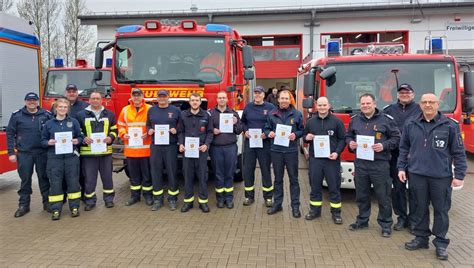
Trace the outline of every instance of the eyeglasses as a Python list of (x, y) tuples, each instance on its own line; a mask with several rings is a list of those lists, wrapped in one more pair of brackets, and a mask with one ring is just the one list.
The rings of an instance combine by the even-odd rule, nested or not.
[(423, 105), (429, 105), (427, 104), (432, 105), (433, 105), (439, 102), (435, 101), (421, 101), (420, 104)]

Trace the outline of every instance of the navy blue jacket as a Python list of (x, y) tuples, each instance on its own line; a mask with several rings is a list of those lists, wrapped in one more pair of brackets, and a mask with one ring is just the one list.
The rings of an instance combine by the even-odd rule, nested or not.
[[(437, 178), (453, 177), (452, 164), (455, 166), (454, 177), (461, 180), (465, 178), (467, 167), (466, 156), (460, 129), (458, 123), (453, 120), (449, 119), (444, 115), (438, 112), (436, 118), (429, 123), (421, 115), (415, 120), (410, 121), (405, 125), (399, 149), (400, 153), (397, 165), (399, 170), (406, 171), (410, 173)], [(425, 124), (433, 124), (427, 129)]]
[[(214, 136), (212, 143), (212, 145), (222, 146), (234, 144), (237, 142), (237, 135), (240, 135), (242, 132), (242, 126), (241, 122), (240, 117), (237, 112), (233, 110), (226, 106), (224, 113), (232, 113), (237, 119), (237, 123), (233, 125), (233, 133), (222, 133)], [(210, 114), (212, 123), (212, 127), (219, 129), (220, 117), (221, 111), (216, 107), (210, 110)]]
[(241, 121), (243, 127), (243, 131), (248, 131), (249, 128), (253, 128), (260, 129), (264, 130), (265, 125), (267, 121), (268, 116), (272, 110), (276, 108), (273, 104), (266, 102), (260, 105), (256, 105), (254, 102), (246, 104), (243, 112)]
[(271, 131), (275, 131), (277, 124), (282, 124), (292, 126), (291, 132), (296, 134), (296, 139), (290, 142), (288, 147), (273, 144), (273, 138), (272, 140), (271, 151), (287, 153), (288, 152), (297, 152), (299, 143), (298, 142), (299, 138), (301, 138), (303, 134), (303, 120), (301, 112), (297, 110), (291, 106), (287, 109), (281, 109), (279, 108), (272, 111), (268, 117), (267, 122), (264, 129), (264, 133), (268, 136)]
[(329, 135), (330, 145), (330, 153), (336, 152), (339, 158), (345, 147), (345, 128), (343, 123), (341, 119), (330, 113), (324, 118), (322, 118), (316, 113), (307, 121), (303, 133), (303, 139), (305, 143), (310, 143), (310, 157), (314, 157), (314, 150), (313, 141), (307, 141), (305, 136), (309, 133), (316, 135)]
[(213, 132), (212, 123), (210, 119), (210, 115), (205, 111), (200, 108), (199, 112), (196, 114), (191, 113), (190, 109), (181, 112), (180, 122), (178, 126), (178, 145), (185, 145), (185, 137), (200, 137), (200, 145), (205, 145), (209, 148), (211, 143), (213, 139)]
[[(160, 108), (157, 104), (148, 110), (146, 126), (147, 126), (147, 130), (154, 129), (155, 125), (160, 124), (169, 125), (170, 129), (173, 128), (177, 129), (178, 128), (181, 112), (179, 108), (170, 104), (167, 108)], [(174, 144), (175, 146), (178, 142), (178, 134), (170, 134), (169, 141), (170, 141), (170, 145)], [(154, 145), (154, 134), (152, 137), (152, 146), (161, 146), (159, 145)]]
[(74, 145), (75, 150), (83, 141), (83, 135), (82, 135), (79, 122), (74, 118), (68, 116), (63, 120), (59, 120), (55, 118), (51, 119), (45, 123), (42, 131), (41, 140), (41, 144), (44, 148), (48, 148), (48, 153), (55, 154), (55, 147), (53, 144), (52, 146), (48, 145), (48, 141), (55, 138), (55, 132), (64, 132), (71, 131), (74, 140), (74, 138), (78, 139), (78, 145)]
[(7, 138), (8, 155), (14, 155), (15, 153), (14, 149), (20, 152), (35, 153), (44, 152), (45, 150), (41, 145), (41, 132), (45, 123), (52, 118), (51, 113), (39, 107), (37, 112), (33, 114), (29, 112), (25, 106), (23, 108), (14, 112), (10, 118), (8, 126), (6, 130)]
[(402, 132), (404, 126), (408, 120), (413, 119), (419, 117), (422, 112), (420, 106), (416, 103), (414, 101), (410, 103), (405, 105), (404, 105), (399, 102), (391, 104), (385, 107), (384, 106), (383, 112), (386, 114), (391, 115), (394, 119), (400, 131)]
[[(362, 112), (353, 116), (350, 121), (346, 136), (346, 142), (349, 146), (350, 141), (356, 141), (356, 136), (359, 135), (375, 136), (375, 143), (383, 143), (383, 152), (374, 152), (374, 160), (391, 160), (391, 155), (390, 151), (398, 148), (400, 137), (400, 132), (393, 118), (389, 115), (382, 113), (376, 108), (373, 116), (368, 120)], [(354, 151), (349, 148), (350, 153)]]

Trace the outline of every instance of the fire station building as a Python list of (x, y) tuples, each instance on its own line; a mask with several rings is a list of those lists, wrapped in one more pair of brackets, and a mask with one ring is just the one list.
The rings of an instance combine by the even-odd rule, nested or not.
[(407, 53), (427, 53), (429, 49), (429, 38), (443, 37), (443, 50), (456, 57), (461, 64), (474, 65), (474, 2), (462, 1), (428, 1), (422, 3), (418, 1), (402, 2), (390, 2), (386, 3), (363, 3), (285, 7), (252, 8), (201, 10), (193, 5), (190, 10), (172, 11), (111, 12), (94, 13), (78, 17), (83, 25), (97, 25), (98, 41), (112, 40), (117, 27), (134, 24), (142, 24), (147, 20), (160, 20), (163, 24), (175, 23), (182, 20), (194, 19), (200, 24), (226, 24), (237, 30), (254, 49), (255, 64), (257, 83), (267, 88), (285, 85), (295, 88), (297, 70), (306, 57), (316, 58), (325, 54), (325, 46), (327, 39), (342, 39), (342, 52), (347, 55), (356, 53), (371, 43), (388, 43), (403, 44)]

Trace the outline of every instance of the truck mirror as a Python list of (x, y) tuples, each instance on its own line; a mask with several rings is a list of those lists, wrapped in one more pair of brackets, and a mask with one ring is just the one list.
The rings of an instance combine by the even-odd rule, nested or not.
[(473, 71), (469, 71), (464, 73), (464, 78), (463, 76), (464, 84), (464, 91), (465, 95), (473, 96), (474, 94), (474, 73)]
[(103, 65), (103, 53), (102, 48), (98, 47), (96, 47), (95, 54), (95, 68), (97, 69), (101, 69)]
[(336, 73), (336, 68), (334, 67), (329, 67), (325, 69), (320, 73), (320, 77), (324, 80), (325, 80), (335, 75)]
[(244, 79), (247, 80), (253, 80), (254, 78), (254, 71), (252, 70), (248, 70), (248, 69), (244, 71)]
[(94, 73), (94, 79), (95, 81), (99, 81), (102, 80), (102, 72), (100, 70), (96, 70)]
[(308, 109), (313, 108), (314, 103), (314, 99), (312, 98), (305, 98), (302, 103), (303, 107), (304, 108)]
[(227, 92), (234, 92), (236, 90), (235, 86), (231, 85), (232, 86), (228, 86), (226, 89)]
[(466, 95), (468, 96), (464, 96), (463, 105), (463, 111), (467, 113), (471, 113), (473, 111), (474, 107), (474, 96), (472, 96)]
[(315, 88), (315, 73), (316, 69), (311, 69), (310, 72), (303, 77), (304, 81), (303, 93), (305, 97), (314, 96)]
[(251, 46), (246, 45), (242, 47), (242, 56), (243, 64), (244, 68), (252, 68), (253, 66), (253, 51)]

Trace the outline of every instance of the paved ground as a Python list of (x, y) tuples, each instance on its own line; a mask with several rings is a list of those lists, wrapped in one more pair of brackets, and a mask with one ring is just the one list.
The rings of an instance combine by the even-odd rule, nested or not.
[[(211, 213), (205, 215), (196, 207), (188, 213), (172, 212), (165, 208), (153, 213), (143, 202), (127, 208), (123, 204), (129, 194), (129, 185), (124, 174), (115, 175), (116, 197), (116, 208), (106, 209), (101, 200), (95, 210), (88, 212), (81, 210), (80, 218), (70, 218), (66, 205), (61, 221), (52, 222), (48, 213), (42, 211), (36, 183), (34, 189), (32, 211), (24, 217), (15, 220), (13, 214), (17, 206), (16, 190), (19, 186), (19, 180), (15, 172), (0, 175), (0, 266), (50, 266), (54, 267), (65, 266), (160, 266), (239, 267), (243, 266), (316, 267), (473, 267), (474, 261), (474, 186), (472, 173), (467, 177), (464, 189), (453, 194), (453, 206), (450, 212), (451, 224), (449, 236), (452, 240), (448, 262), (437, 262), (433, 248), (411, 252), (403, 249), (403, 243), (412, 238), (407, 231), (394, 232), (392, 238), (381, 238), (376, 221), (376, 207), (375, 202), (369, 229), (358, 232), (348, 231), (347, 227), (356, 217), (355, 194), (351, 191), (343, 191), (343, 225), (337, 226), (332, 223), (327, 202), (324, 207), (322, 219), (310, 222), (291, 218), (288, 203), (290, 198), (285, 194), (285, 205), (283, 213), (267, 216), (261, 193), (257, 193), (258, 201), (251, 207), (243, 207), (243, 183), (235, 184), (236, 206), (233, 210), (216, 208), (214, 194), (210, 196)], [(300, 163), (302, 212), (306, 214), (309, 191), (306, 163)], [(469, 156), (470, 171), (474, 171), (474, 156)]]

